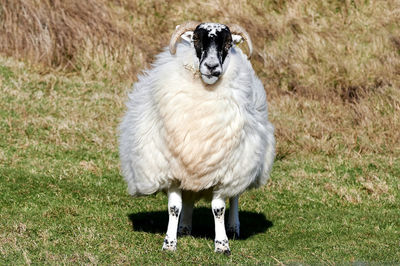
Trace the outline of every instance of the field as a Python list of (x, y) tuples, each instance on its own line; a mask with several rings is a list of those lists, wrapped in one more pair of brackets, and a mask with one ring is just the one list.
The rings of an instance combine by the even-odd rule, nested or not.
[[(400, 263), (400, 2), (396, 0), (380, 1), (343, 0), (253, 1), (164, 1), (94, 0), (82, 1), (18, 0), (12, 1), (0, 0), (0, 264), (232, 264), (287, 264)], [(232, 255), (228, 257), (213, 252), (213, 221), (209, 203), (200, 200), (194, 212), (193, 236), (178, 238), (178, 250), (173, 253), (160, 251), (167, 226), (167, 199), (162, 193), (147, 197), (133, 198), (128, 195), (119, 168), (117, 128), (125, 107), (126, 95), (139, 72), (150, 66), (154, 58), (168, 43), (175, 25), (187, 20), (216, 21), (243, 25), (253, 39), (255, 51), (252, 63), (268, 94), (270, 119), (276, 128), (277, 156), (268, 186), (246, 192), (240, 199), (241, 238), (230, 241)]]

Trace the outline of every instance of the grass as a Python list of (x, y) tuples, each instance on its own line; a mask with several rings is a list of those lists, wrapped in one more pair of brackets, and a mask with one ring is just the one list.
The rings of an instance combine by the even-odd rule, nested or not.
[(229, 258), (213, 253), (213, 222), (208, 202), (200, 202), (195, 210), (194, 237), (179, 238), (179, 250), (175, 253), (160, 252), (167, 223), (166, 197), (162, 195), (134, 199), (129, 197), (119, 172), (115, 130), (123, 106), (122, 101), (126, 88), (118, 86), (111, 91), (109, 84), (98, 81), (87, 82), (78, 76), (68, 77), (61, 75), (37, 75), (36, 70), (10, 59), (2, 59), (1, 75), (2, 79), (0, 143), (1, 209), (0, 250), (2, 263), (101, 263), (190, 263), (199, 264), (305, 262), (310, 263), (371, 262), (397, 262), (400, 255), (398, 247), (399, 221), (399, 189), (400, 161), (398, 157), (387, 154), (370, 154), (356, 157), (357, 151), (345, 153), (343, 148), (334, 154), (308, 153), (279, 153), (269, 185), (263, 189), (247, 192), (241, 199), (241, 218), (243, 238), (231, 241), (233, 255)]
[[(94, 14), (79, 15), (76, 2), (60, 3), (56, 9), (42, 1), (25, 1), (17, 8), (19, 1), (3, 2), (0, 9), (0, 38), (11, 38), (0, 44), (0, 216), (0, 264), (168, 264), (172, 263), (213, 264), (286, 264), (399, 263), (400, 195), (400, 99), (399, 6), (397, 1), (231, 1), (229, 5), (226, 1), (87, 1), (87, 5), (96, 5)], [(209, 203), (202, 201), (195, 206), (193, 236), (180, 238), (176, 253), (160, 252), (167, 225), (166, 198), (163, 194), (140, 198), (128, 197), (119, 169), (116, 129), (123, 112), (126, 94), (139, 71), (150, 64), (155, 55), (167, 42), (174, 25), (186, 19), (215, 20), (238, 23), (248, 29), (254, 40), (256, 53), (252, 62), (268, 93), (270, 117), (276, 128), (277, 156), (270, 181), (266, 187), (246, 192), (240, 199), (242, 238), (230, 241), (233, 256), (227, 257), (213, 253), (213, 222)], [(65, 35), (69, 41), (40, 54), (45, 43), (37, 47), (28, 41), (43, 36), (42, 27), (34, 26), (34, 13), (45, 20), (55, 41)], [(76, 26), (67, 28), (57, 16), (60, 10), (67, 10), (65, 20)], [(98, 22), (98, 31), (92, 33), (85, 23), (84, 18)], [(15, 17), (19, 7), (26, 11), (21, 21), (3, 19)], [(116, 38), (104, 47), (95, 42), (103, 37)], [(13, 34), (3, 35), (12, 26), (17, 27)], [(110, 26), (116, 31), (104, 37)], [(17, 43), (23, 43), (29, 46), (21, 50)], [(73, 51), (73, 57), (64, 51)]]

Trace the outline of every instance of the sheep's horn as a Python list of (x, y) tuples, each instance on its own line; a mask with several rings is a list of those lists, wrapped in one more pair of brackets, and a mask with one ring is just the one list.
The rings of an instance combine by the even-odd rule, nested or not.
[(242, 36), (245, 41), (246, 41), (248, 45), (249, 51), (248, 59), (250, 59), (253, 51), (253, 48), (251, 39), (248, 33), (240, 26), (236, 24), (233, 24), (228, 26), (231, 32), (231, 34), (236, 34)]
[(176, 43), (182, 34), (186, 32), (191, 30), (194, 31), (196, 27), (201, 23), (193, 21), (189, 21), (177, 26), (175, 31), (172, 35), (169, 46), (169, 49), (171, 54), (175, 54), (176, 52)]

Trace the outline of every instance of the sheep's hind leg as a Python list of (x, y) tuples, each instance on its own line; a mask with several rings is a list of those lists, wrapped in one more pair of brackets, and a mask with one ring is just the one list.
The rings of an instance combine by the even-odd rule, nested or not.
[(240, 228), (239, 215), (238, 202), (239, 196), (235, 196), (237, 197), (230, 198), (229, 202), (230, 200), (229, 212), (227, 232), (230, 237), (234, 239), (239, 237), (240, 235)]
[(192, 230), (192, 218), (194, 202), (192, 199), (186, 199), (183, 196), (183, 200), (182, 211), (180, 216), (180, 220), (178, 230), (178, 234), (181, 235), (190, 235)]
[(214, 196), (211, 203), (214, 217), (215, 227), (215, 252), (223, 253), (229, 256), (231, 252), (230, 252), (228, 240), (225, 229), (224, 221), (225, 205), (225, 200), (219, 197), (215, 196)]
[(181, 190), (175, 187), (171, 187), (168, 191), (168, 207), (169, 219), (167, 233), (163, 245), (162, 249), (165, 250), (175, 251), (177, 243), (177, 229), (179, 220), (179, 216), (182, 208), (182, 195)]

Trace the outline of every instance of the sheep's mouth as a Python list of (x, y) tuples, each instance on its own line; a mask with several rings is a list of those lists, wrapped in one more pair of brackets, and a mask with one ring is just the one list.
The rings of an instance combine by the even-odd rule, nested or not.
[(206, 74), (201, 74), (201, 79), (202, 77), (203, 82), (209, 85), (211, 85), (217, 82), (219, 78), (219, 76), (208, 75)]

